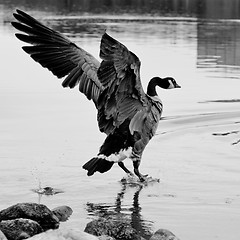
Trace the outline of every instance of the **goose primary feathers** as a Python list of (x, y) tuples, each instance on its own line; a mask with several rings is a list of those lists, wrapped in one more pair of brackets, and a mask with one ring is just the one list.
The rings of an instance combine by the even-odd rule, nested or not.
[(62, 34), (47, 27), (21, 10), (17, 10), (13, 15), (17, 21), (11, 24), (22, 33), (16, 33), (16, 38), (30, 45), (22, 46), (23, 50), (44, 67), (51, 71), (58, 78), (64, 78), (61, 86), (72, 88), (77, 87), (88, 99), (93, 101), (98, 112), (97, 118), (100, 131), (106, 133), (107, 136), (97, 155), (82, 166), (88, 171), (88, 175), (92, 175), (97, 171), (102, 173), (108, 171), (116, 161), (126, 173), (133, 174), (123, 165), (123, 161), (126, 157), (132, 159), (135, 173), (142, 182), (146, 177), (139, 172), (139, 167), (143, 151), (149, 141), (155, 133), (162, 113), (162, 104), (156, 93), (156, 86), (168, 89), (180, 87), (173, 78), (169, 77), (165, 78), (154, 77), (149, 83), (146, 94), (143, 89), (140, 78), (140, 61), (136, 55), (130, 51), (122, 44), (110, 36), (105, 32), (102, 37), (100, 47), (100, 53), (101, 63), (89, 53), (72, 42)]

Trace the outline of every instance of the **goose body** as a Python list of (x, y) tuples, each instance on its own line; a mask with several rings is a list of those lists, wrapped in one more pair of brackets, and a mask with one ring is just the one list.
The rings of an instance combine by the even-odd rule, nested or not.
[(110, 36), (105, 32), (102, 37), (100, 47), (100, 58), (103, 60), (100, 62), (90, 54), (83, 49), (77, 46), (63, 35), (47, 27), (32, 17), (22, 11), (18, 10), (13, 15), (19, 21), (11, 23), (15, 28), (23, 33), (17, 33), (16, 37), (22, 41), (31, 44), (22, 47), (25, 52), (59, 78), (66, 77), (62, 83), (63, 87), (73, 88), (78, 85), (79, 91), (86, 95), (88, 99), (93, 101), (97, 110), (97, 117), (99, 130), (107, 135), (106, 139), (100, 148), (97, 155), (82, 166), (87, 171), (89, 176), (97, 172), (103, 173), (111, 169), (115, 162), (127, 173), (131, 173), (123, 164), (124, 159), (129, 158), (133, 161), (134, 171), (141, 181), (144, 181), (144, 176), (139, 171), (139, 167), (143, 152), (146, 146), (155, 133), (162, 113), (162, 103), (157, 94), (156, 90), (156, 86), (166, 89), (176, 88), (180, 87), (173, 78), (169, 77), (165, 78), (154, 77), (150, 81), (147, 88), (147, 93), (144, 92), (140, 79), (140, 62), (137, 56), (129, 50), (122, 44)]

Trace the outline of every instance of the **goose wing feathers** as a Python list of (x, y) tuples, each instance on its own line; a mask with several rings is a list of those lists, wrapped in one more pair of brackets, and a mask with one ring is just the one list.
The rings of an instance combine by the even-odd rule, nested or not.
[[(140, 79), (140, 62), (137, 56), (131, 52), (122, 44), (105, 33), (102, 37), (100, 48), (100, 56), (102, 60), (100, 67), (98, 70), (98, 77), (104, 89), (99, 98), (98, 105), (98, 121), (100, 130), (108, 134), (114, 131), (115, 128), (120, 126), (125, 120), (131, 121), (135, 114), (139, 112), (138, 117), (139, 121), (136, 122), (141, 125), (146, 114), (149, 110), (149, 102), (143, 90)], [(141, 114), (145, 116), (140, 117)]]
[(11, 23), (15, 28), (24, 33), (17, 33), (16, 37), (22, 41), (30, 44), (30, 46), (24, 46), (23, 50), (29, 54), (33, 59), (44, 67), (48, 69), (59, 78), (66, 77), (62, 84), (63, 86), (72, 88), (79, 84), (79, 90), (86, 95), (88, 99), (92, 99), (96, 105), (100, 93), (103, 89), (103, 87), (97, 76), (97, 71), (100, 65), (100, 62), (87, 52), (73, 43), (63, 35), (45, 26), (35, 19), (22, 11), (18, 10), (13, 16), (19, 21)]
[(98, 120), (100, 131), (110, 134), (125, 121), (129, 126), (131, 134), (135, 131), (142, 132), (149, 132), (150, 127), (147, 123), (156, 122), (153, 113), (154, 108), (148, 96), (144, 93), (140, 79), (140, 62), (137, 56), (126, 48), (125, 46), (105, 33), (102, 35), (100, 50), (101, 63), (89, 53), (76, 45), (63, 35), (47, 27), (32, 17), (20, 10), (16, 10), (14, 14), (17, 22), (12, 22), (13, 26), (22, 33), (17, 33), (16, 37), (29, 45), (23, 47), (23, 50), (44, 67), (48, 69), (59, 78), (66, 77), (62, 83), (63, 87), (73, 88), (78, 85), (80, 91), (86, 95), (88, 99), (92, 99), (98, 110)]

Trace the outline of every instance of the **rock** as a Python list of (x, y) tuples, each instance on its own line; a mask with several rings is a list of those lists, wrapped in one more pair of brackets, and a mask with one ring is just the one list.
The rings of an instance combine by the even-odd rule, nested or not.
[(3, 232), (0, 230), (0, 240), (7, 240), (7, 239)]
[(0, 222), (0, 228), (1, 230), (7, 238), (9, 240), (16, 240), (25, 239), (37, 234), (43, 232), (43, 230), (41, 226), (36, 222), (32, 220), (28, 219), (18, 218), (20, 219), (8, 220), (4, 220)]
[(58, 218), (60, 222), (64, 222), (68, 220), (68, 219), (72, 213), (73, 212), (71, 208), (67, 206), (61, 206), (57, 207), (53, 209), (52, 208), (52, 213)]
[(93, 235), (98, 236), (107, 235), (116, 239), (117, 240), (141, 240), (141, 237), (135, 229), (131, 226), (130, 222), (126, 220), (123, 218), (119, 220), (109, 216), (110, 217), (103, 218), (99, 218), (88, 223), (84, 231)]
[(50, 209), (48, 209), (45, 205), (33, 203), (19, 203), (1, 211), (0, 212), (0, 221), (5, 220), (11, 220), (19, 218), (31, 219), (31, 220), (35, 221), (40, 224), (40, 225), (43, 229), (45, 231), (49, 229), (55, 229), (59, 227), (59, 221), (57, 217), (52, 213)]
[(107, 235), (101, 235), (103, 236), (99, 236), (98, 239), (101, 240), (115, 240), (115, 238), (113, 238)]
[(45, 232), (41, 233), (30, 238), (28, 239), (31, 240), (98, 240), (98, 238), (97, 237), (84, 232), (70, 229), (60, 229), (62, 228), (55, 230), (49, 230)]
[(171, 232), (165, 229), (160, 229), (156, 231), (150, 239), (151, 240), (179, 240), (179, 238), (178, 238)]

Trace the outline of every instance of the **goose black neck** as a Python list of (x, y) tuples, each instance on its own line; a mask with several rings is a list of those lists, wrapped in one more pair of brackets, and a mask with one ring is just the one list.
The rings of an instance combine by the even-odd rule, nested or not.
[(147, 94), (152, 97), (153, 96), (157, 96), (156, 87), (158, 85), (158, 81), (161, 79), (157, 77), (155, 77), (151, 79), (148, 84), (147, 90)]

